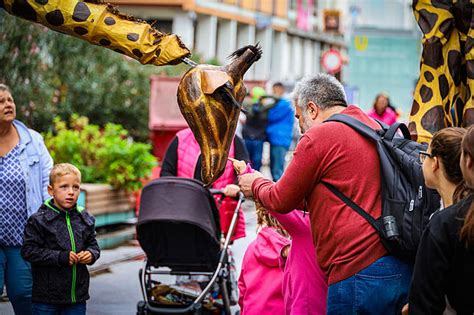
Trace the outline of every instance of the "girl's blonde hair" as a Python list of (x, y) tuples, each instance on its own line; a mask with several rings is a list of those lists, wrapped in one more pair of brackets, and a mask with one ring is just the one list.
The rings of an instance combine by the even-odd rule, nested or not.
[(256, 207), (257, 221), (257, 225), (259, 228), (265, 226), (272, 227), (276, 229), (280, 234), (286, 237), (290, 237), (288, 233), (274, 217), (270, 215), (266, 209), (264, 208), (256, 201), (255, 203)]

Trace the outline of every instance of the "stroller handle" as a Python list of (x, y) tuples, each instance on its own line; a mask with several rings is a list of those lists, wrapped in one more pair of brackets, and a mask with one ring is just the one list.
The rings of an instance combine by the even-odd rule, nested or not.
[[(211, 195), (220, 195), (225, 196), (224, 191), (223, 189), (209, 189)], [(234, 197), (229, 197), (236, 200), (242, 200), (242, 202), (245, 198), (245, 197), (242, 191), (239, 191), (237, 195)]]
[(209, 189), (209, 190), (212, 195), (216, 195), (221, 194), (219, 195), (224, 195), (224, 190), (222, 189)]

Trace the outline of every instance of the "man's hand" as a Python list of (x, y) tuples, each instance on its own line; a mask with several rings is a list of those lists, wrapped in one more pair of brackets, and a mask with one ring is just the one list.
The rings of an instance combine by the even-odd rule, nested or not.
[(78, 262), (82, 264), (88, 264), (92, 262), (92, 256), (91, 252), (87, 251), (82, 251), (77, 254), (79, 260)]
[(243, 192), (246, 197), (252, 197), (253, 195), (252, 189), (252, 185), (255, 179), (262, 177), (264, 177), (260, 172), (256, 171), (255, 172), (248, 174), (240, 175), (238, 183), (242, 192)]
[(76, 252), (70, 251), (69, 256), (69, 265), (71, 265), (79, 263), (79, 261), (78, 254), (74, 253)]
[(236, 197), (240, 191), (240, 187), (234, 184), (230, 184), (226, 186), (225, 187), (223, 190), (224, 195), (230, 197)]
[(232, 158), (229, 157), (228, 160), (232, 162), (233, 164), (234, 169), (238, 175), (242, 174), (246, 169), (247, 165), (245, 161), (241, 160), (239, 160)]

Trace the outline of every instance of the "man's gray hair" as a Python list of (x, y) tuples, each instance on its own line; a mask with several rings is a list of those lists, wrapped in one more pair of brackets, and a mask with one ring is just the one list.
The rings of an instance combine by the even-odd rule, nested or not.
[(11, 91), (10, 89), (7, 85), (0, 83), (0, 91), (6, 91), (10, 93), (11, 95)]
[(308, 76), (299, 81), (295, 87), (292, 96), (297, 105), (300, 109), (304, 110), (309, 102), (312, 101), (324, 111), (329, 108), (335, 106), (347, 106), (346, 96), (342, 85), (335, 77), (325, 74), (320, 73), (312, 76)]

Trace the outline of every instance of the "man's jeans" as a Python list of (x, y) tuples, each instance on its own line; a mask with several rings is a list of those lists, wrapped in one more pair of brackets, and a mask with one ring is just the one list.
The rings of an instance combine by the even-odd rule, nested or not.
[(263, 145), (264, 141), (262, 140), (245, 140), (245, 144), (250, 158), (252, 168), (258, 171), (259, 171), (262, 165), (262, 157)]
[(353, 276), (329, 286), (327, 300), (327, 314), (332, 315), (369, 314), (380, 315), (401, 314), (401, 309), (408, 301), (408, 292), (413, 268), (411, 264), (402, 261), (392, 256), (384, 256), (369, 266)]
[(270, 150), (270, 160), (271, 172), (273, 179), (275, 182), (280, 179), (283, 173), (285, 164), (285, 160), (286, 154), (288, 150), (286, 147), (282, 146), (277, 146), (271, 145)]
[(30, 264), (22, 258), (20, 253), (21, 247), (12, 247), (0, 246), (0, 296), (3, 291), (4, 285), (6, 285), (8, 297), (12, 304), (15, 314), (23, 315), (27, 315), (31, 314), (32, 277)]
[(33, 315), (86, 315), (86, 302), (81, 303), (67, 304), (57, 304), (37, 303), (33, 303)]

